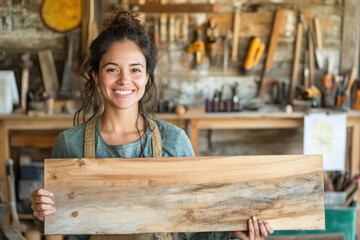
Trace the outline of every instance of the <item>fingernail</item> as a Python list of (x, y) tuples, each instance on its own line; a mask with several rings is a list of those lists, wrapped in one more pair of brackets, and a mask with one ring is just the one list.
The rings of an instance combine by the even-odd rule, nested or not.
[(264, 225), (265, 224), (269, 223), (267, 221), (263, 221)]
[(249, 220), (250, 224), (252, 221), (251, 217)]
[(50, 193), (50, 196), (53, 197), (54, 196), (53, 193)]
[(256, 220), (256, 216), (253, 216), (252, 220), (253, 219), (255, 222)]
[(258, 219), (258, 223), (261, 224), (263, 223), (263, 221), (259, 220)]
[(54, 201), (52, 201), (51, 204), (54, 205)]

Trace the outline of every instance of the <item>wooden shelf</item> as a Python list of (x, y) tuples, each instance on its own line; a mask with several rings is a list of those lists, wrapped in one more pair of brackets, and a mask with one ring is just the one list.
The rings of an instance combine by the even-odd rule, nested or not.
[(33, 136), (22, 135), (18, 135), (20, 136), (11, 136), (10, 141), (11, 146), (14, 147), (27, 147), (46, 148), (52, 148), (55, 142), (57, 135), (41, 135), (37, 136), (31, 135)]
[(218, 12), (219, 10), (219, 5), (217, 4), (156, 4), (152, 3), (150, 4), (138, 5), (139, 9), (140, 12), (149, 13), (181, 13), (179, 12), (186, 13), (194, 13), (199, 12), (197, 13)]
[(20, 220), (32, 220), (33, 218), (32, 214), (19, 214), (18, 216)]

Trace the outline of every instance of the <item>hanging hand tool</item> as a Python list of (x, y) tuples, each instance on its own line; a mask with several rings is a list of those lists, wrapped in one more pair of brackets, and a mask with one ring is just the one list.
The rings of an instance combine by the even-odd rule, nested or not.
[(195, 53), (195, 61), (198, 66), (204, 62), (205, 52), (205, 48), (204, 43), (202, 39), (202, 30), (201, 28), (197, 28), (196, 33), (196, 39), (188, 48), (188, 52), (191, 53)]
[(26, 53), (21, 56), (22, 62), (22, 68), (21, 87), (21, 106), (22, 112), (26, 112), (27, 110), (27, 95), (29, 87), (29, 73), (30, 69), (32, 66), (32, 62), (30, 58), (30, 54), (28, 53)]
[(157, 19), (156, 19), (154, 23), (154, 33), (153, 37), (154, 45), (159, 49), (160, 44), (159, 33), (159, 25)]
[(251, 69), (257, 65), (260, 58), (265, 48), (265, 44), (261, 42), (260, 38), (258, 37), (254, 37), (251, 41), (247, 54), (246, 59), (245, 59), (243, 68), (245, 76), (247, 74), (248, 74)]
[(167, 41), (167, 15), (164, 13), (163, 12), (160, 16), (160, 42), (162, 43), (166, 43)]
[(350, 91), (352, 87), (356, 77), (356, 72), (357, 72), (356, 68), (354, 68), (351, 70), (350, 77), (346, 78), (346, 79), (343, 84), (338, 90), (339, 90), (336, 95), (336, 106), (349, 106), (350, 104), (349, 97), (350, 99)]
[(280, 105), (280, 109), (284, 109), (287, 104), (288, 93), (289, 83), (286, 81), (280, 80), (278, 79), (273, 82), (274, 86), (273, 87), (273, 94), (275, 101), (275, 103)]
[(325, 69), (325, 73), (322, 79), (323, 90), (322, 91), (322, 102), (323, 107), (327, 108), (335, 106), (334, 105), (334, 99), (335, 101), (334, 94), (335, 96), (334, 90), (334, 86), (333, 77), (331, 73), (331, 72), (333, 68), (333, 63), (332, 59), (327, 59), (327, 65)]
[(181, 38), (181, 21), (179, 17), (178, 16), (175, 20), (175, 37), (178, 42)]
[(223, 59), (223, 74), (227, 74), (228, 70), (228, 66), (229, 52), (229, 39), (231, 34), (231, 30), (229, 29), (227, 29), (224, 41)]
[(311, 107), (320, 107), (321, 105), (321, 94), (320, 90), (313, 85), (314, 86), (309, 86), (309, 77), (308, 58), (308, 52), (304, 51), (304, 67), (303, 84), (305, 85), (301, 86), (302, 85), (297, 86), (297, 90), (300, 94), (303, 99), (311, 102)]
[(210, 59), (210, 63), (213, 65), (215, 65), (215, 58), (217, 54), (217, 47), (216, 43), (217, 39), (219, 36), (219, 31), (216, 25), (214, 18), (210, 18), (209, 21), (208, 26), (206, 30), (207, 46), (209, 54)]
[(239, 42), (240, 26), (240, 16), (242, 5), (243, 4), (241, 1), (240, 3), (236, 3), (235, 8), (234, 14), (233, 31), (233, 36), (232, 51), (232, 55), (231, 60), (234, 61), (238, 60), (238, 46)]
[(315, 17), (314, 19), (314, 23), (316, 36), (316, 45), (318, 50), (321, 51), (322, 51), (322, 48), (323, 50), (322, 43), (321, 30), (320, 25), (319, 18)]
[(298, 83), (298, 72), (299, 62), (301, 50), (301, 46), (303, 30), (303, 24), (300, 17), (301, 14), (299, 14), (299, 21), (297, 25), (296, 40), (294, 57), (291, 80), (289, 94), (289, 103), (293, 103), (292, 102), (295, 97), (295, 90)]
[(314, 47), (314, 42), (312, 30), (312, 23), (315, 16), (314, 11), (310, 9), (307, 9), (302, 11), (302, 15), (301, 16), (304, 20), (304, 30), (307, 31), (308, 42), (307, 46), (308, 48), (309, 78), (310, 86), (313, 86), (315, 82), (315, 67), (314, 54), (315, 56)]
[[(309, 22), (310, 26), (309, 31), (310, 31), (313, 38), (314, 49), (315, 53), (316, 62), (318, 67), (318, 69), (323, 69), (323, 65), (322, 46), (321, 33), (319, 19), (314, 17), (313, 22)], [(313, 24), (314, 26), (315, 24), (315, 32), (314, 29)]]
[(313, 86), (315, 82), (315, 69), (314, 54), (315, 56), (314, 48), (314, 44), (312, 32), (309, 27), (308, 30), (308, 49), (309, 67), (309, 78), (310, 86)]
[(170, 14), (169, 23), (169, 43), (173, 43), (175, 40), (175, 16), (174, 14)]
[(239, 97), (237, 91), (238, 84), (236, 81), (235, 84), (231, 85), (232, 99), (232, 111), (237, 112), (237, 111), (241, 111), (242, 109), (242, 102)]
[(263, 71), (260, 89), (259, 91), (260, 103), (264, 103), (265, 101), (265, 95), (268, 87), (269, 81), (269, 77), (268, 75), (273, 63), (273, 59), (277, 45), (279, 32), (280, 25), (283, 20), (284, 14), (284, 10), (280, 8), (279, 7), (276, 11), (274, 22), (269, 45), (266, 60), (265, 66)]
[(360, 110), (360, 81), (359, 79), (355, 82), (354, 87), (354, 101), (351, 107), (351, 109), (358, 110)]
[(182, 38), (183, 42), (188, 42), (188, 37), (189, 31), (188, 33), (189, 19), (189, 14), (185, 13), (186, 14), (183, 14), (182, 31)]

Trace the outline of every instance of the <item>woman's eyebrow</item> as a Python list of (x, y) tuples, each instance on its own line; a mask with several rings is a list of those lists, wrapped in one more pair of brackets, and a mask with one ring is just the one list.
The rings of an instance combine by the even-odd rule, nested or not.
[[(105, 64), (104, 63), (103, 68), (108, 65), (114, 65), (118, 67), (119, 65), (115, 63), (111, 62), (109, 62)], [(132, 63), (134, 64), (130, 64), (130, 66), (141, 66), (143, 68), (145, 67), (140, 63)]]
[(135, 64), (130, 64), (130, 66), (138, 66), (139, 65), (144, 68), (144, 66), (140, 63), (133, 63)]
[(118, 66), (118, 64), (111, 62), (109, 62), (105, 64), (104, 63), (103, 68), (108, 65), (113, 65)]

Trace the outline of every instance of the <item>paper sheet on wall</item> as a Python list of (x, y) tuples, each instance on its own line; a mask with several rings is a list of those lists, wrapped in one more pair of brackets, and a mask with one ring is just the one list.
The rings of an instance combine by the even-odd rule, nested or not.
[(305, 116), (304, 121), (304, 154), (323, 154), (324, 171), (339, 170), (343, 171), (345, 167), (345, 159), (346, 137), (346, 114), (333, 114), (318, 113)]
[(13, 104), (18, 104), (19, 102), (19, 96), (16, 83), (15, 76), (13, 71), (0, 71), (0, 114), (8, 114), (12, 113), (13, 108)]

